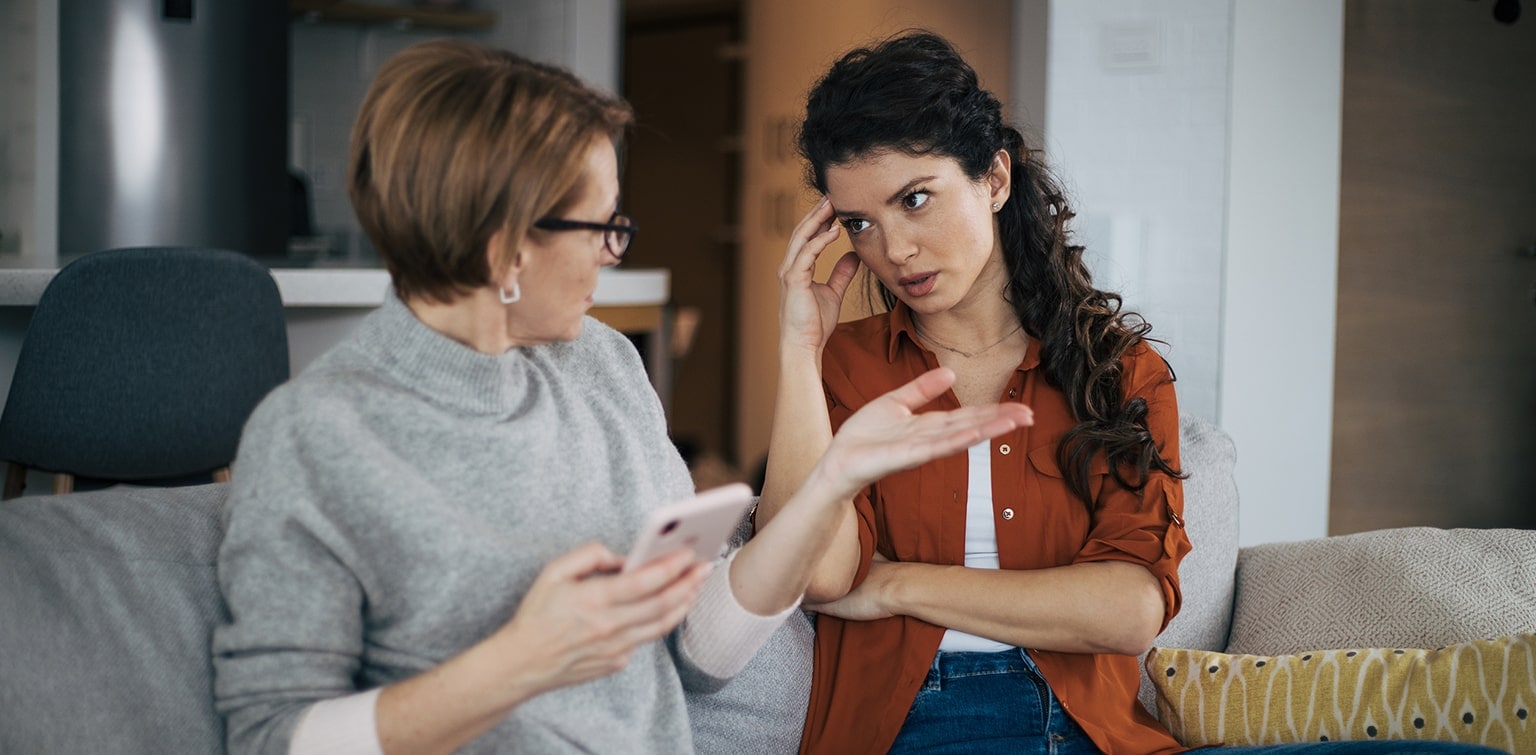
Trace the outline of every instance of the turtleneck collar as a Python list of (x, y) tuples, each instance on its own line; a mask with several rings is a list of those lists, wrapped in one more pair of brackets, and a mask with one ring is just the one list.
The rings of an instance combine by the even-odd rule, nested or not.
[(358, 344), (391, 375), (436, 403), (473, 414), (509, 414), (525, 400), (529, 386), (531, 359), (537, 359), (538, 352), (564, 346), (559, 344), (511, 349), (500, 355), (484, 354), (426, 326), (392, 290), (380, 308), (360, 326)]

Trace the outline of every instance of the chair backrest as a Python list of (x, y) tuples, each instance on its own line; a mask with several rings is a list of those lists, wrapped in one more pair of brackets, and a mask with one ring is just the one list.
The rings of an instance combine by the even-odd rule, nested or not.
[(262, 396), (289, 376), (287, 335), (280, 294), (268, 270), (247, 256), (223, 250), (145, 247), (105, 251), (81, 257), (59, 271), (40, 298), (21, 349), (0, 427), (0, 458), (47, 471), (114, 480), (154, 480), (199, 474), (230, 464), (244, 423)]

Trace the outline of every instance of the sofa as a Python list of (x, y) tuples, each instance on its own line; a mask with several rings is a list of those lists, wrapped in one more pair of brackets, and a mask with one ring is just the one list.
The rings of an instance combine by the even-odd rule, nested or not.
[[(172, 488), (119, 487), (59, 496), (24, 497), (0, 504), (0, 753), (200, 753), (222, 751), (222, 723), (212, 707), (209, 636), (224, 610), (216, 584), (215, 565), (227, 484)], [(1233, 443), (1219, 428), (1192, 416), (1181, 427), (1188, 532), (1195, 547), (1181, 567), (1185, 605), (1147, 656), (1142, 702), (1169, 721), (1211, 723), (1223, 742), (1254, 734), (1231, 715), (1254, 707), (1234, 700), (1232, 690), (1260, 686), (1236, 679), (1193, 692), (1183, 678), (1212, 667), (1280, 669), (1301, 653), (1385, 647), (1389, 655), (1416, 657), (1439, 647), (1536, 632), (1536, 531), (1409, 528), (1238, 548)], [(1535, 665), (1506, 680), (1499, 703), (1514, 705), (1517, 690), (1536, 676)], [(1381, 735), (1423, 736), (1423, 730), (1400, 731), (1380, 720)], [(1453, 719), (1462, 708), (1432, 702), (1439, 716)], [(1316, 682), (1309, 691), (1315, 709), (1318, 689), (1339, 690), (1339, 684)], [(1267, 736), (1288, 736), (1282, 727), (1260, 724)], [(1536, 694), (1525, 694), (1518, 705), (1536, 704)], [(1503, 725), (1526, 722), (1510, 714)], [(1278, 699), (1271, 684), (1266, 700)]]

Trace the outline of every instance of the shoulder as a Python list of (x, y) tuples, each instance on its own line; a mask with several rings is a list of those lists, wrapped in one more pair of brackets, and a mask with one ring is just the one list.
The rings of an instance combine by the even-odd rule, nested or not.
[(924, 371), (926, 367), (915, 348), (910, 343), (899, 343), (893, 353), (891, 340), (893, 336), (891, 317), (887, 313), (840, 324), (829, 339), (822, 356), (822, 378), (830, 402), (856, 410), (868, 401), (905, 383)]
[(844, 374), (852, 375), (888, 367), (890, 361), (889, 346), (891, 334), (890, 317), (882, 314), (856, 320), (840, 323), (829, 338), (823, 352), (823, 367), (834, 367)]
[(840, 323), (836, 327), (827, 344), (826, 353), (846, 355), (850, 357), (867, 356), (877, 356), (883, 359), (887, 356), (891, 329), (891, 320), (889, 314), (878, 314), (872, 316)]
[(378, 400), (382, 387), (375, 377), (362, 371), (321, 370), (308, 370), (274, 389), (260, 402), (247, 421), (241, 439), (242, 457), (255, 448), (292, 447), (304, 448), (320, 444), (331, 445), (360, 425), (358, 419), (362, 409)]
[(650, 385), (644, 362), (630, 337), (593, 317), (585, 316), (581, 334), (574, 340), (536, 347), (542, 358), (551, 360), (557, 372), (576, 385), (610, 394), (648, 390)]
[(1143, 393), (1164, 383), (1172, 384), (1176, 378), (1170, 363), (1146, 340), (1141, 340), (1127, 350), (1121, 358), (1122, 372), (1122, 384), (1127, 391), (1134, 395)]
[(584, 316), (581, 334), (574, 340), (553, 344), (546, 347), (551, 354), (564, 361), (580, 367), (608, 371), (616, 368), (631, 370), (644, 368), (636, 347), (629, 337), (594, 317)]

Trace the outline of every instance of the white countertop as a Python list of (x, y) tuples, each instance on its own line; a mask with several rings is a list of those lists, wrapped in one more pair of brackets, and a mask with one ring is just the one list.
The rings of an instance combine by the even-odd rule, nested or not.
[[(389, 275), (382, 269), (345, 268), (272, 268), (271, 272), (286, 307), (374, 307), (381, 304), (389, 286)], [(666, 304), (670, 294), (670, 273), (664, 269), (627, 269), (605, 268), (600, 273), (594, 298), (597, 306), (629, 306)], [(57, 271), (50, 269), (0, 269), (0, 306), (35, 306), (43, 291)]]

